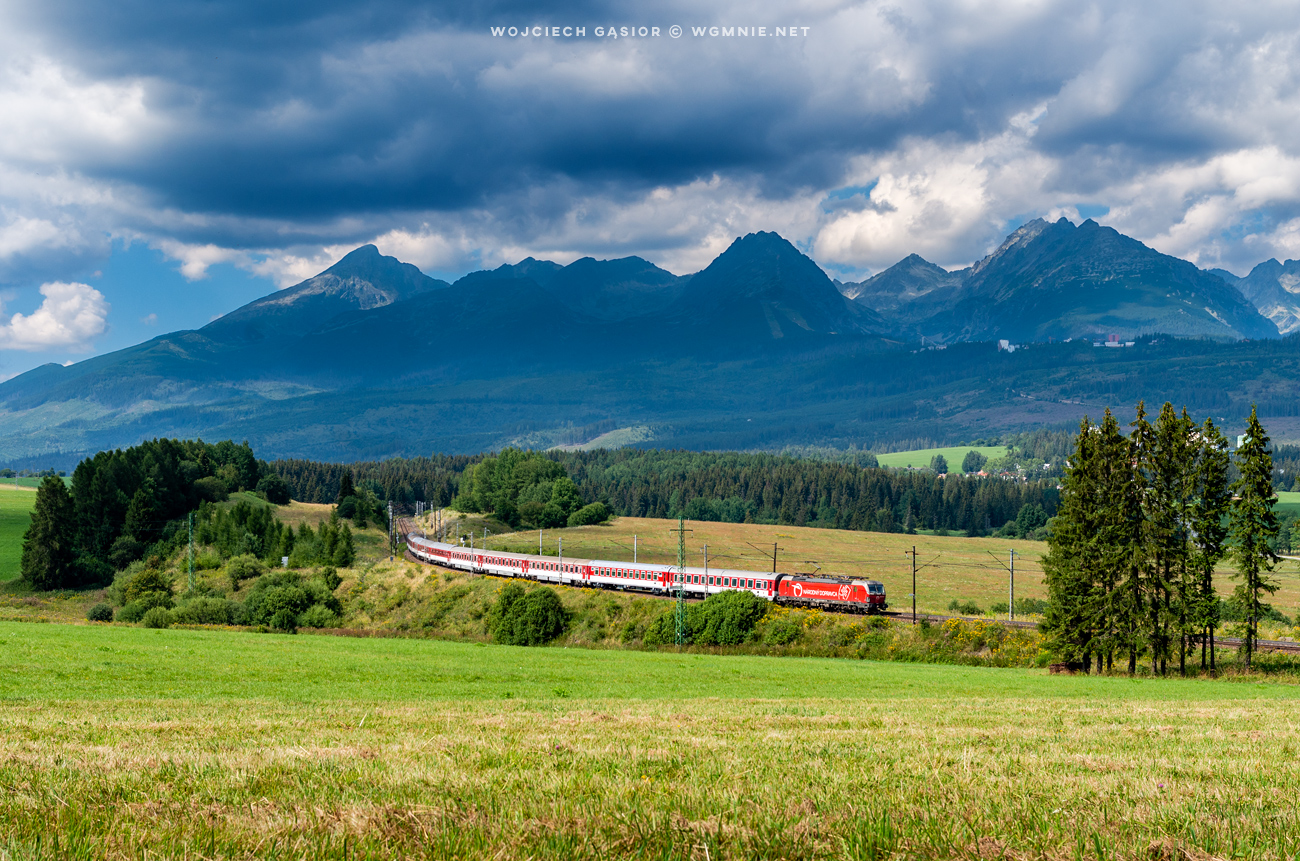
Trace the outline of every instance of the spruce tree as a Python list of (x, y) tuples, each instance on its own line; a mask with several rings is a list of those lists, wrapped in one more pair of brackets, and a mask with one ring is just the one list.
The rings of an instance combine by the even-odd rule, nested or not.
[(1085, 417), (1081, 424), (1074, 451), (1066, 465), (1059, 504), (1043, 566), (1049, 597), (1049, 604), (1041, 628), (1046, 637), (1049, 649), (1066, 662), (1082, 663), (1088, 655), (1092, 634), (1090, 621), (1092, 597), (1091, 574), (1098, 566), (1095, 519), (1099, 509), (1099, 471), (1102, 466), (1099, 448), (1100, 430)]
[(344, 471), (341, 479), (338, 493), (336, 497), (336, 503), (350, 496), (355, 496), (356, 494), (352, 475), (350, 471)]
[(1244, 618), (1246, 629), (1241, 648), (1245, 665), (1249, 670), (1256, 645), (1260, 618), (1271, 608), (1264, 600), (1264, 596), (1276, 592), (1279, 584), (1268, 576), (1278, 559), (1268, 542), (1278, 534), (1278, 520), (1273, 508), (1276, 497), (1272, 484), (1272, 461), (1269, 440), (1257, 417), (1256, 408), (1252, 405), (1244, 442), (1237, 452), (1237, 461), (1240, 477), (1232, 486), (1235, 495), (1229, 508), (1230, 534), (1233, 544), (1231, 555), (1236, 563), (1238, 584), (1232, 599)]
[(1211, 419), (1207, 419), (1200, 432), (1199, 441), (1196, 500), (1191, 513), (1195, 547), (1192, 557), (1192, 566), (1199, 576), (1195, 615), (1195, 623), (1201, 634), (1201, 669), (1215, 669), (1214, 634), (1220, 621), (1219, 598), (1213, 580), (1214, 568), (1226, 552), (1227, 527), (1225, 523), (1232, 497), (1229, 481), (1230, 458), (1227, 441)]
[(56, 477), (46, 477), (39, 487), (30, 525), (24, 537), (21, 559), (21, 575), (36, 590), (51, 590), (75, 585), (75, 542), (76, 528), (72, 499), (63, 481)]

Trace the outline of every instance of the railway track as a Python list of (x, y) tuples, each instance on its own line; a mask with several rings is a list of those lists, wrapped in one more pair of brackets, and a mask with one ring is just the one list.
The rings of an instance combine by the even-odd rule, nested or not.
[[(1270, 651), (1288, 653), (1300, 653), (1300, 642), (1287, 641), (1257, 640), (1258, 651)], [(956, 618), (965, 621), (979, 621), (981, 617), (972, 617), (918, 613), (914, 619), (941, 624), (951, 618)], [(413, 520), (407, 517), (397, 517), (399, 537), (404, 546), (407, 534), (418, 530)], [(1023, 629), (1037, 629), (1038, 622), (1026, 620), (994, 620), (1005, 626)], [(909, 612), (895, 611), (886, 611), (880, 615), (899, 621), (913, 621), (913, 615)], [(1216, 644), (1228, 647), (1240, 647), (1242, 639), (1232, 637), (1215, 637)], [(431, 567), (436, 567), (429, 563), (419, 559), (406, 550), (403, 555), (406, 560)], [(673, 600), (673, 596), (637, 592), (647, 597), (652, 597)]]

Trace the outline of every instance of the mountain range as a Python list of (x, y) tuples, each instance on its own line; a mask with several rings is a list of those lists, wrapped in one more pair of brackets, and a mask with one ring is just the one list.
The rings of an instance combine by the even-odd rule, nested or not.
[[(951, 273), (914, 255), (860, 283), (835, 283), (812, 260), (774, 232), (740, 236), (703, 271), (680, 277), (638, 257), (558, 263), (530, 258), (446, 283), (365, 245), (315, 277), (248, 304), (197, 330), (177, 332), (69, 366), (46, 365), (0, 384), (0, 463), (47, 463), (157, 435), (249, 439), (261, 455), (339, 459), (584, 442), (608, 430), (637, 430), (609, 437), (699, 448), (778, 448), (787, 445), (865, 446), (917, 432), (922, 420), (932, 437), (1074, 419), (1091, 400), (1172, 392), (1189, 403), (1230, 410), (1239, 405), (1203, 374), (1231, 352), (1242, 395), (1286, 405), (1295, 395), (1276, 372), (1291, 358), (1292, 339), (1278, 340), (1281, 314), (1300, 264), (1263, 264), (1243, 280), (1167, 256), (1090, 220), (1080, 224), (1031, 220), (979, 263)], [(1117, 368), (1152, 358), (1146, 347), (1125, 356), (1089, 352), (1093, 337), (1117, 334), (1126, 339), (1156, 333), (1187, 340), (1175, 349), (1182, 371), (1127, 370), (1128, 382), (1116, 382)], [(1001, 357), (986, 344), (999, 338), (1022, 344), (1072, 340), (1073, 345)], [(1046, 401), (1075, 405), (1042, 413)]]

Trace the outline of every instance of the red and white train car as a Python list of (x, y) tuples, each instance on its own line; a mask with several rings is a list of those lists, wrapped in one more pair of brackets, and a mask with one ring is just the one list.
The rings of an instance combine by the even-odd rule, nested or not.
[(658, 595), (675, 594), (679, 582), (686, 597), (701, 598), (727, 591), (748, 591), (764, 599), (783, 605), (826, 609), (837, 612), (878, 613), (887, 608), (884, 584), (874, 580), (689, 567), (680, 570), (673, 566), (544, 556), (475, 549), (426, 539), (412, 534), (407, 537), (408, 552), (420, 561), (467, 572), (528, 579), (546, 583), (612, 589)]

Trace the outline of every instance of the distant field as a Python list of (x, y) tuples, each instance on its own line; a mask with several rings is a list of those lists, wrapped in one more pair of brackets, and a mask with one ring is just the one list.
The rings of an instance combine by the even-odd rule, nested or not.
[(20, 489), (0, 483), (0, 583), (11, 581), (19, 577), (20, 569), (22, 539), (30, 523), (30, 513), (34, 506), (36, 494), (30, 490)]
[(1048, 676), (1043, 672), (855, 661), (486, 646), (438, 642), (0, 623), (0, 828), (4, 857), (386, 858), (685, 859), (1119, 859), (1292, 858), (1300, 822), (1292, 791), (1300, 782), (1300, 729), (1291, 717), (1300, 703), (1300, 685)]
[(947, 462), (950, 472), (961, 472), (962, 461), (969, 451), (976, 450), (989, 459), (1005, 457), (1007, 450), (1006, 446), (966, 446), (962, 447), (949, 447), (897, 452), (877, 455), (878, 462), (882, 467), (899, 468), (913, 467), (918, 468), (928, 468), (935, 455), (943, 455)]
[(1289, 491), (1277, 492), (1278, 499), (1274, 509), (1280, 513), (1300, 514), (1300, 492)]

